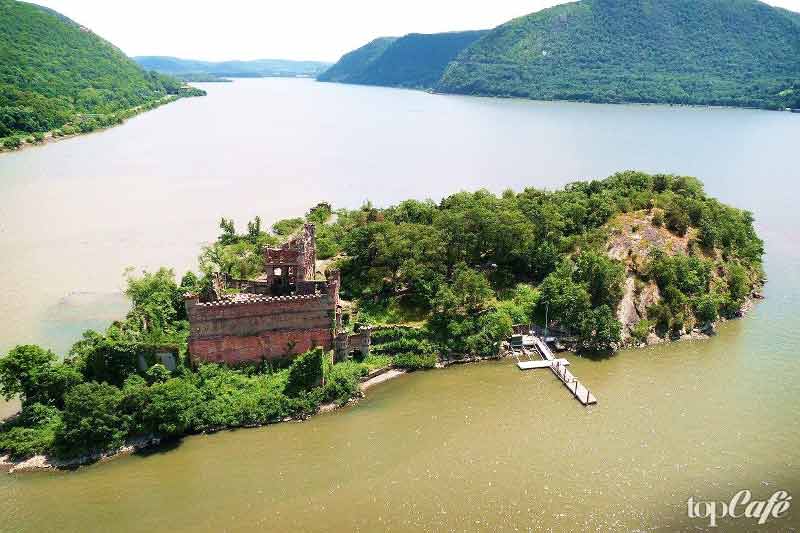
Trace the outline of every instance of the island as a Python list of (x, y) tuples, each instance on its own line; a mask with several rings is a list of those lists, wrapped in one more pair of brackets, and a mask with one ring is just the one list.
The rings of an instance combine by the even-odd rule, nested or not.
[(564, 342), (559, 346), (590, 358), (611, 356), (619, 349), (713, 335), (718, 322), (742, 316), (759, 295), (765, 280), (762, 265), (764, 250), (750, 213), (724, 204), (706, 194), (700, 181), (692, 177), (624, 171), (602, 180), (572, 183), (557, 191), (536, 190), (458, 192), (437, 202), (411, 199), (382, 209), (368, 203), (357, 209), (334, 209), (326, 202), (315, 206), (302, 217), (280, 220), (266, 230), (257, 216), (240, 234), (232, 219), (221, 219), (219, 236), (199, 253), (200, 273), (187, 272), (178, 280), (172, 269), (126, 274), (130, 313), (101, 332), (88, 330), (63, 358), (35, 344), (18, 346), (0, 360), (0, 393), (22, 400), (22, 412), (0, 425), (0, 452), (9, 468), (20, 470), (73, 465), (97, 460), (189, 434), (302, 419), (360, 398), (365, 379), (387, 379), (379, 373), (416, 371), (507, 355), (512, 334), (520, 327), (543, 326)]

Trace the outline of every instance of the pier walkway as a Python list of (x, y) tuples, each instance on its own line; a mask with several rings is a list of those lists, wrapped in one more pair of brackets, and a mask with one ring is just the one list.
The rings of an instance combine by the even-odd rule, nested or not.
[(526, 348), (531, 347), (543, 359), (540, 361), (530, 359), (526, 361), (520, 360), (519, 356), (515, 353), (517, 360), (517, 364), (520, 370), (525, 370), (541, 368), (549, 368), (556, 375), (579, 402), (586, 406), (598, 403), (596, 397), (571, 373), (567, 367), (569, 363), (566, 359), (560, 358), (556, 358), (546, 343), (537, 336), (529, 335), (523, 336), (522, 351), (523, 354), (531, 354)]

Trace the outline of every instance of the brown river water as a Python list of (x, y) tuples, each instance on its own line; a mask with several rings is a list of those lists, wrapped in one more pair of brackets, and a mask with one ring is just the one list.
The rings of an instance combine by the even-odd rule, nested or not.
[[(626, 168), (697, 175), (719, 199), (753, 211), (767, 246), (767, 298), (744, 320), (727, 323), (715, 338), (627, 352), (597, 362), (569, 355), (573, 371), (600, 400), (597, 406), (582, 408), (549, 371), (518, 372), (511, 361), (478, 364), (404, 376), (371, 389), (361, 403), (305, 422), (190, 437), (159, 450), (67, 472), (0, 475), (0, 531), (394, 531), (507, 530), (602, 531), (687, 530), (707, 527), (707, 520), (687, 518), (687, 498), (727, 501), (742, 488), (765, 500), (779, 488), (800, 495), (800, 247), (798, 225), (800, 115), (764, 111), (549, 103), (431, 95), (421, 92), (315, 83), (309, 80), (264, 79), (205, 85), (209, 97), (183, 100), (136, 117), (121, 127), (0, 157), (0, 352), (18, 343), (36, 342), (64, 353), (84, 328), (100, 328), (126, 311), (121, 291), (123, 270), (172, 266), (181, 272), (194, 266), (200, 245), (215, 236), (220, 216), (234, 216), (240, 226), (257, 213), (266, 221), (299, 214), (321, 199), (352, 208), (368, 199), (381, 206), (409, 197), (437, 199), (458, 189), (556, 187), (574, 179), (602, 177)], [(790, 509), (788, 516), (768, 522), (761, 531), (800, 528), (800, 510)], [(723, 519), (719, 531), (758, 530), (753, 519)]]

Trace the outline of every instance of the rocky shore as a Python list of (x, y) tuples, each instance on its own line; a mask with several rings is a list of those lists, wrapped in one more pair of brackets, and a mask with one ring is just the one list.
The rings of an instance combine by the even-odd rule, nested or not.
[(7, 456), (0, 456), (0, 471), (5, 471), (11, 474), (16, 473), (32, 472), (52, 470), (71, 470), (83, 465), (92, 464), (98, 462), (104, 462), (120, 456), (129, 455), (144, 449), (159, 445), (163, 439), (155, 436), (147, 436), (129, 441), (125, 445), (114, 451), (84, 455), (74, 458), (65, 460), (43, 455), (37, 455), (27, 459), (16, 461)]

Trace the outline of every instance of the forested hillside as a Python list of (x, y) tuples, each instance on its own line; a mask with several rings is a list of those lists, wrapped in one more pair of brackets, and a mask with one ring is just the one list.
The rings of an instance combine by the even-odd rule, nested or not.
[(171, 77), (145, 71), (118, 49), (86, 28), (51, 10), (31, 4), (9, 0), (0, 0), (0, 138), (21, 134), (40, 134), (69, 124), (70, 131), (86, 131), (120, 122), (132, 108), (151, 106), (168, 96), (182, 93), (181, 82)]
[(548, 9), (513, 20), (497, 28), (467, 49), (449, 66), (437, 87), (440, 91), (454, 93), (599, 102), (635, 102), (743, 106), (770, 108), (800, 107), (800, 15), (753, 0), (673, 0), (666, 2), (647, 0), (584, 0)]
[(322, 81), (335, 81), (349, 83), (416, 88), (431, 88), (437, 84), (448, 64), (465, 48), (486, 33), (481, 31), (469, 31), (434, 34), (410, 34), (398, 39), (386, 39), (374, 41), (365, 47), (345, 56), (333, 67), (318, 78)]
[(396, 37), (380, 37), (357, 49), (346, 54), (336, 63), (317, 77), (318, 81), (335, 82), (345, 83), (352, 79), (356, 79), (364, 75), (370, 65), (386, 51), (397, 39)]

